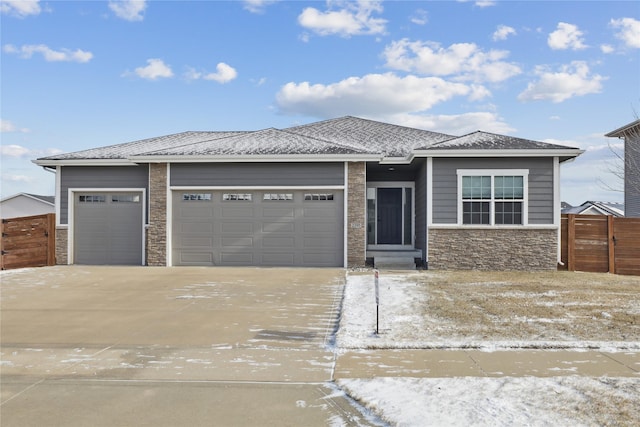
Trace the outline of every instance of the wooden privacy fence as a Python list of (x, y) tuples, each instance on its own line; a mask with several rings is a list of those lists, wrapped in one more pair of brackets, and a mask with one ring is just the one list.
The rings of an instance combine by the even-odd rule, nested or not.
[(571, 271), (606, 272), (629, 275), (640, 275), (640, 218), (620, 218), (611, 216), (563, 214), (561, 218), (561, 259), (564, 265), (558, 268)]
[(1, 247), (0, 266), (1, 270), (29, 267), (50, 266), (55, 264), (55, 214), (46, 214), (36, 216), (2, 219), (1, 230)]

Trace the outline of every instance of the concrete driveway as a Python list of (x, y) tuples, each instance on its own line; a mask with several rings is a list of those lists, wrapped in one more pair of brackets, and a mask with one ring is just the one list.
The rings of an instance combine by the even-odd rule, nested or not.
[(176, 425), (372, 425), (344, 394), (333, 386), (334, 353), (331, 347), (344, 285), (343, 269), (175, 268), (63, 266), (3, 272), (1, 276), (1, 426), (60, 425), (69, 426)]

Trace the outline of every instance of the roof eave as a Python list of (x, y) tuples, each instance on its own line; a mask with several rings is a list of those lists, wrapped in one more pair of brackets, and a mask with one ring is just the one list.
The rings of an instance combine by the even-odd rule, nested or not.
[(127, 159), (37, 159), (31, 161), (36, 165), (44, 167), (67, 166), (135, 166), (135, 163), (133, 163)]
[(319, 155), (297, 154), (279, 154), (277, 155), (174, 155), (168, 155), (164, 156), (158, 155), (148, 156), (142, 155), (129, 157), (129, 161), (137, 163), (214, 163), (237, 162), (319, 162), (354, 161), (375, 161), (380, 160), (380, 155), (376, 154), (325, 154)]
[(604, 135), (607, 137), (624, 137), (628, 131), (637, 126), (640, 130), (640, 119), (637, 120), (624, 126), (623, 126), (617, 129), (606, 134)]
[(487, 149), (432, 149), (428, 150), (414, 150), (413, 157), (560, 157), (566, 160), (577, 157), (585, 152), (585, 150), (577, 149), (499, 149), (495, 150)]

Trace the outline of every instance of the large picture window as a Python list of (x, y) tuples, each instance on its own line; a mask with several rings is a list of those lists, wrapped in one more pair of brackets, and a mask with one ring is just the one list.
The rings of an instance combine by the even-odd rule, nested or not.
[(459, 188), (459, 223), (466, 225), (526, 225), (526, 203), (528, 170), (458, 170)]

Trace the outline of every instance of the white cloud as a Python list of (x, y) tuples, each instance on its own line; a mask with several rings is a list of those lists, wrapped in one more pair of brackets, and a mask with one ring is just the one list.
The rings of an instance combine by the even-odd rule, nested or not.
[(623, 18), (619, 19), (612, 19), (609, 24), (614, 28), (619, 29), (619, 32), (616, 33), (616, 37), (623, 41), (627, 47), (634, 48), (640, 48), (640, 21), (632, 18)]
[(453, 135), (461, 136), (479, 130), (492, 133), (507, 134), (514, 132), (516, 130), (505, 123), (503, 119), (496, 114), (491, 112), (472, 112), (458, 115), (433, 115), (399, 114), (383, 117), (377, 117), (377, 119), (405, 126), (440, 132)]
[(44, 149), (46, 150), (38, 149), (30, 149), (19, 145), (13, 144), (7, 145), (0, 145), (0, 155), (7, 157), (18, 158), (31, 158), (40, 157), (58, 154), (63, 151), (56, 149)]
[(244, 5), (243, 8), (248, 11), (252, 13), (264, 13), (266, 7), (280, 0), (243, 0)]
[(569, 23), (559, 22), (557, 26), (557, 30), (549, 34), (548, 39), (548, 44), (551, 49), (558, 50), (567, 50), (565, 49), (579, 50), (587, 48), (588, 46), (584, 44), (583, 32), (579, 30), (577, 26)]
[(411, 22), (417, 25), (426, 25), (428, 22), (428, 13), (427, 11), (422, 9), (418, 9), (410, 19)]
[(502, 61), (509, 55), (509, 51), (497, 50), (483, 51), (474, 43), (461, 43), (453, 44), (447, 48), (441, 47), (439, 43), (433, 42), (410, 41), (406, 39), (402, 40), (393, 42), (384, 49), (383, 56), (386, 61), (386, 66), (398, 70), (415, 72), (425, 75), (432, 75), (441, 76), (452, 75), (456, 80), (465, 81), (470, 80), (478, 82), (486, 81), (491, 82), (500, 82), (521, 73), (520, 67), (514, 64)]
[(493, 34), (492, 37), (494, 41), (505, 40), (511, 35), (516, 35), (517, 33), (515, 29), (509, 26), (503, 25), (499, 25), (496, 30)]
[(191, 68), (185, 73), (185, 78), (188, 80), (197, 80), (199, 79), (216, 81), (217, 82), (223, 84), (233, 80), (237, 77), (237, 71), (232, 67), (225, 63), (221, 62), (217, 64), (215, 73), (203, 73)]
[(0, 119), (0, 132), (2, 133), (15, 132), (28, 133), (31, 131), (27, 128), (19, 128), (12, 123), (11, 121), (3, 119)]
[[(474, 3), (474, 7), (475, 6), (483, 8), (484, 7), (488, 7), (497, 5), (495, 0), (476, 0), (472, 2)], [(466, 3), (470, 1), (471, 0), (457, 0), (457, 2), (462, 3)]]
[(528, 88), (518, 95), (518, 99), (522, 101), (529, 101), (546, 100), (556, 103), (561, 102), (576, 96), (581, 96), (589, 94), (602, 92), (602, 82), (607, 78), (596, 74), (591, 76), (588, 65), (582, 61), (573, 61), (571, 64), (562, 66), (558, 72), (554, 72), (545, 67), (541, 66), (536, 68), (536, 73), (540, 79), (536, 81), (528, 84)]
[(418, 77), (414, 76), (400, 77), (392, 73), (370, 74), (363, 77), (350, 77), (339, 82), (326, 85), (322, 84), (298, 83), (290, 82), (283, 86), (276, 96), (277, 105), (283, 112), (313, 116), (330, 117), (341, 115), (375, 115), (425, 111), (437, 104), (448, 100), (456, 96), (466, 96), (473, 93), (471, 88), (464, 84), (448, 82), (438, 77)]
[(129, 21), (141, 21), (145, 18), (143, 14), (147, 6), (146, 0), (109, 0), (108, 7), (120, 18)]
[(138, 77), (149, 80), (156, 80), (162, 78), (168, 78), (173, 77), (173, 73), (170, 67), (164, 63), (161, 59), (154, 58), (147, 60), (148, 65), (144, 67), (140, 67), (136, 68), (134, 72)]
[(604, 44), (600, 46), (601, 52), (607, 54), (613, 53), (615, 50), (613, 46), (606, 44)]
[(30, 150), (24, 147), (17, 145), (2, 145), (0, 148), (0, 155), (10, 157), (23, 157), (29, 154)]
[(374, 13), (380, 13), (383, 9), (380, 1), (360, 0), (356, 2), (348, 1), (327, 1), (329, 7), (335, 5), (342, 8), (335, 10), (328, 10), (324, 12), (312, 7), (305, 8), (298, 18), (298, 23), (303, 27), (323, 36), (330, 35), (339, 35), (344, 37), (348, 37), (354, 35), (377, 34), (381, 34), (385, 32), (385, 26), (387, 21), (381, 18), (375, 18), (371, 16)]
[(51, 62), (75, 62), (84, 63), (88, 62), (93, 58), (93, 54), (90, 52), (77, 49), (74, 51), (64, 48), (56, 51), (43, 44), (37, 45), (24, 45), (19, 48), (10, 44), (3, 45), (3, 49), (4, 53), (17, 54), (26, 59), (30, 58), (37, 53), (41, 54), (46, 61)]
[(16, 183), (32, 183), (36, 181), (36, 177), (32, 176), (15, 174), (11, 174), (5, 173), (6, 174), (2, 174), (2, 180), (4, 181)]
[(42, 10), (39, 3), (39, 0), (0, 0), (0, 12), (2, 13), (9, 14), (20, 17), (25, 17), (29, 15), (36, 15), (40, 14)]

